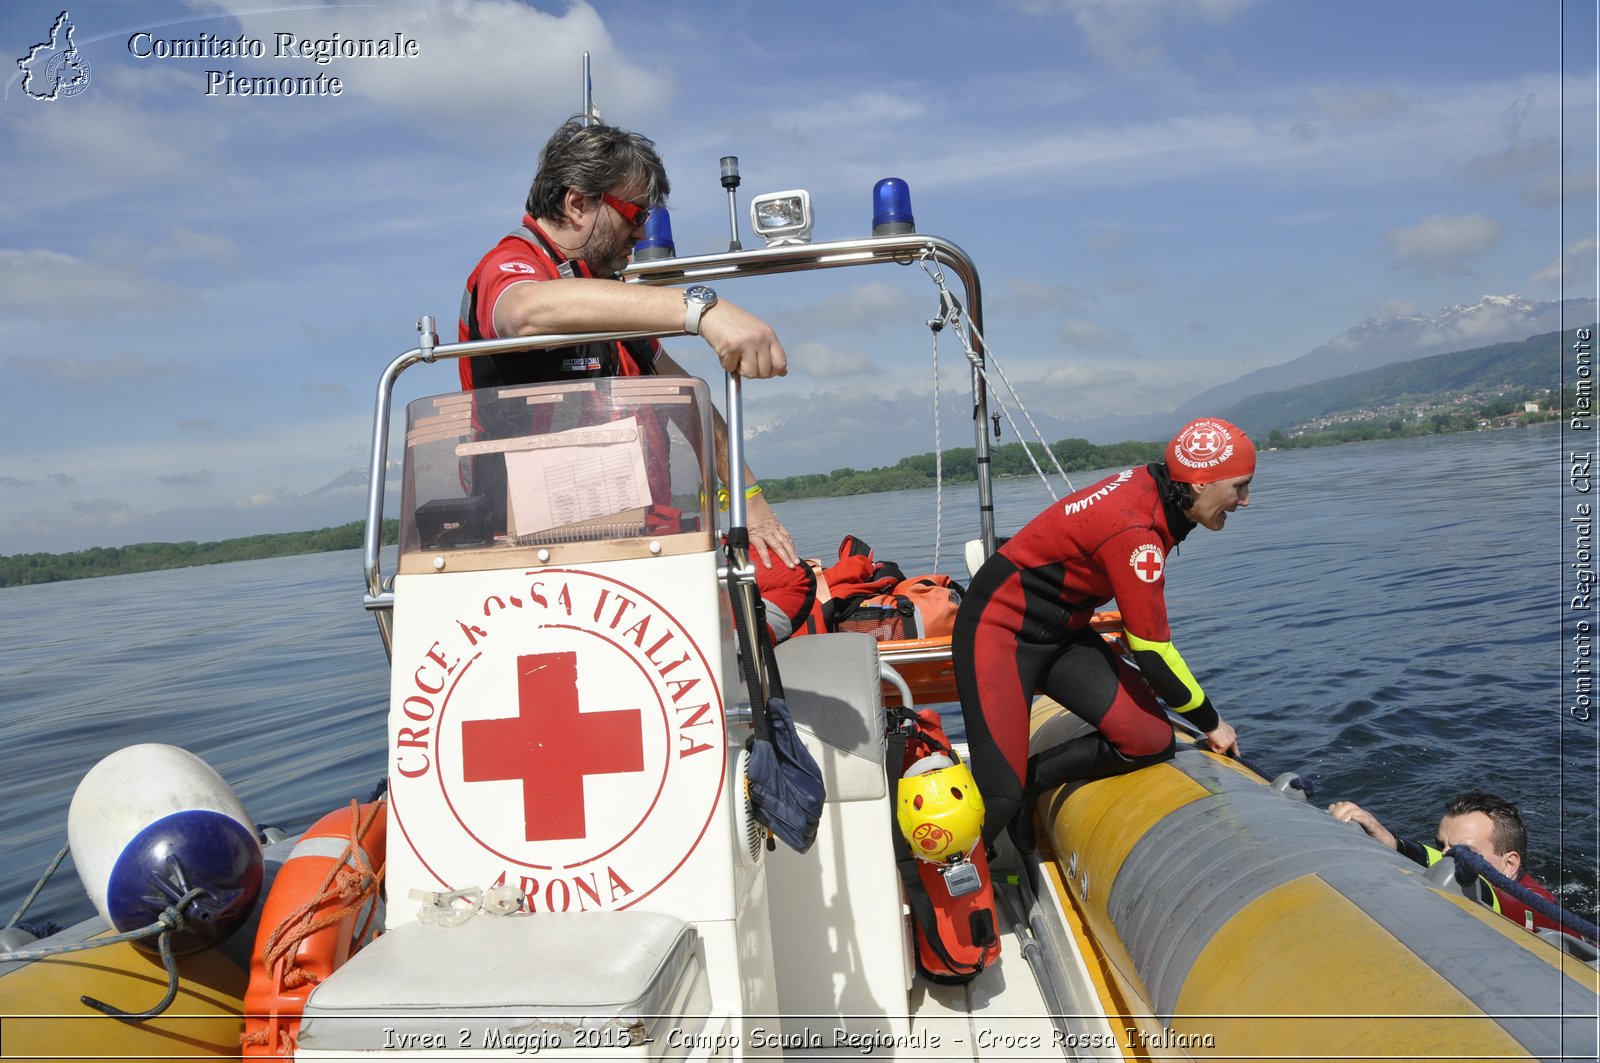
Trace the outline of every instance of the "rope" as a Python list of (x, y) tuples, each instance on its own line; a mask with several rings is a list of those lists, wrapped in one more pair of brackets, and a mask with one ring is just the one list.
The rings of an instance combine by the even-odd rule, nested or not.
[[(382, 806), (375, 802), (364, 818), (357, 816), (352, 818), (350, 839), (320, 885), (316, 896), (293, 911), (268, 935), (263, 950), (263, 964), (269, 970), (277, 971), (280, 962), (285, 963), (279, 988), (292, 989), (317, 981), (316, 975), (294, 965), (291, 958), (302, 942), (316, 933), (337, 925), (347, 916), (357, 911), (375, 896), (383, 878), (383, 870), (374, 870), (361, 843)], [(344, 902), (320, 916), (314, 915), (321, 905), (340, 901)], [(363, 934), (370, 925), (372, 915), (370, 911), (362, 928)], [(352, 799), (352, 809), (359, 809), (359, 803)]]
[[(286, 991), (317, 983), (318, 975), (294, 964), (299, 945), (315, 934), (336, 925), (377, 897), (387, 866), (374, 870), (362, 842), (384, 805), (375, 801), (365, 816), (352, 815), (350, 836), (343, 851), (325, 876), (312, 899), (292, 911), (269, 934), (262, 948), (263, 967), (271, 972), (275, 983), (272, 994), (274, 1001)], [(293, 1034), (280, 1026), (276, 1003), (265, 1027), (240, 1035), (242, 1047), (268, 1046), (291, 1053), (295, 1047)], [(373, 903), (353, 938), (352, 952), (363, 941), (376, 915), (377, 903)], [(321, 905), (342, 902), (319, 917), (314, 914)], [(360, 803), (352, 799), (352, 811), (359, 813)]]
[(1464, 886), (1470, 884), (1475, 877), (1483, 877), (1498, 889), (1509, 894), (1553, 922), (1578, 932), (1592, 941), (1600, 941), (1600, 926), (1568, 911), (1560, 905), (1530, 890), (1501, 873), (1471, 847), (1457, 844), (1451, 847), (1448, 855), (1456, 861), (1455, 881)]
[(60, 850), (16, 912), (6, 924), (5, 929), (10, 929), (17, 926), (24, 915), (40, 893), (47, 882), (54, 874), (70, 851), (70, 845), (64, 845)]
[[(990, 361), (1009, 394), (1043, 450), (1049, 455), (1052, 464), (1067, 486), (1069, 493), (1075, 489), (1053, 450), (1046, 441), (1001, 366), (976, 326), (969, 323), (967, 327), (990, 354)], [(1051, 492), (1053, 498), (1058, 498), (1048, 479), (1033, 456), (1032, 449), (1010, 414), (1008, 407), (1002, 404), (1001, 409), (1039, 477)], [(962, 340), (966, 356), (974, 368), (988, 385), (989, 381), (987, 373), (980, 362), (970, 338), (958, 325), (957, 334)]]
[[(164, 910), (153, 923), (141, 928), (104, 937), (97, 937), (83, 941), (16, 950), (0, 953), (0, 962), (33, 961), (76, 952), (89, 951), (97, 948), (136, 941), (164, 932), (170, 925), (172, 929), (181, 929), (186, 925), (181, 908), (188, 905), (197, 897), (205, 894), (204, 890), (194, 888), (185, 893), (178, 901)], [(169, 923), (172, 918), (178, 919), (177, 923)]]
[[(936, 262), (930, 270), (931, 253), (925, 251), (918, 261), (922, 268), (939, 289), (946, 319), (953, 325), (972, 370), (994, 391), (983, 362), (978, 358), (971, 336), (976, 336), (989, 352), (989, 359), (1005, 387), (1006, 392), (1021, 414), (1070, 492), (1075, 489), (1053, 450), (1046, 441), (979, 330), (970, 320), (963, 322), (960, 305), (950, 291)], [(1053, 486), (1035, 458), (1032, 447), (1012, 416), (1008, 404), (998, 403), (1000, 408), (1035, 472), (1055, 499), (1060, 499)]]
[(80, 996), (81, 1002), (131, 1026), (160, 1015), (175, 1001), (179, 986), (179, 976), (176, 959), (171, 950), (171, 935), (176, 930), (182, 929), (187, 922), (181, 908), (207, 892), (197, 887), (188, 891), (176, 904), (165, 909), (154, 926), (161, 927), (158, 943), (158, 951), (167, 975), (167, 987), (165, 995), (156, 1005), (142, 1012), (131, 1013), (86, 995)]
[[(158, 950), (168, 977), (166, 994), (158, 1004), (142, 1012), (131, 1013), (86, 995), (79, 997), (83, 1003), (123, 1022), (135, 1024), (162, 1014), (175, 1000), (179, 985), (178, 971), (170, 943), (171, 935), (186, 926), (185, 908), (208, 891), (192, 887), (173, 904), (164, 909), (153, 923), (139, 929), (84, 941), (44, 946), (0, 953), (0, 962), (33, 961), (140, 940), (159, 934)], [(67, 850), (63, 849), (41, 881), (40, 886), (59, 865)], [(31, 895), (22, 910), (33, 900)]]
[(942, 414), (939, 365), (938, 336), (946, 323), (946, 303), (941, 297), (941, 313), (927, 323), (930, 330), (933, 385), (934, 441), (936, 506), (933, 563), (933, 571), (939, 572), (942, 540), (942, 494), (943, 474), (942, 451)]

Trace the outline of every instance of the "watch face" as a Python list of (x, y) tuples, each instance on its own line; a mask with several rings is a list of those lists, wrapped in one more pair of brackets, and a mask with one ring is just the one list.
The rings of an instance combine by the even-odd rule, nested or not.
[(686, 299), (697, 302), (711, 303), (717, 299), (716, 293), (709, 287), (702, 285), (695, 285), (686, 289), (684, 293)]

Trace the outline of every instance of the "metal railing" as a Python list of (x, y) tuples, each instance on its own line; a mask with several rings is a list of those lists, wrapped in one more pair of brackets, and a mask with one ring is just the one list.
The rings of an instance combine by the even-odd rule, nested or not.
[[(910, 234), (829, 242), (778, 246), (630, 264), (622, 275), (625, 282), (658, 285), (736, 277), (768, 275), (886, 263), (908, 265), (929, 257), (958, 275), (967, 296), (965, 310), (974, 327), (974, 345), (980, 364), (983, 358), (981, 292), (977, 269), (967, 254), (955, 244), (937, 237)], [(423, 362), (653, 337), (686, 335), (682, 330), (574, 333), (497, 339), (448, 344), (440, 344), (432, 316), (419, 320), (419, 345), (393, 359), (380, 377), (375, 400), (366, 525), (363, 546), (366, 587), (364, 606), (376, 617), (387, 653), (392, 639), (392, 577), (385, 579), (380, 562), (386, 470), (395, 381), (406, 369)], [(993, 498), (987, 433), (987, 398), (982, 377), (973, 372), (974, 422), (981, 535), (986, 557), (994, 551)], [(742, 412), (729, 409), (729, 469), (742, 468)], [(737, 386), (729, 388), (730, 403), (736, 405)], [(742, 503), (740, 492), (732, 493)]]

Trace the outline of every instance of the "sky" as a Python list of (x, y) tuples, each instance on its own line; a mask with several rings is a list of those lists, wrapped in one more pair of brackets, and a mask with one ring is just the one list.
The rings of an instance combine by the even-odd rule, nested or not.
[[(25, 85), (18, 64), (50, 37), (64, 1), (9, 0), (0, 9), (6, 67), (0, 126), (0, 555), (310, 529), (362, 518), (363, 487), (316, 491), (366, 464), (377, 376), (430, 313), (450, 340), (464, 277), (484, 251), (517, 223), (543, 140), (581, 105), (581, 53), (591, 53), (595, 100), (605, 119), (655, 139), (674, 183), (669, 205), (680, 254), (725, 250), (729, 214), (718, 158), (740, 158), (740, 233), (749, 246), (748, 197), (767, 190), (809, 189), (819, 241), (869, 235), (872, 183), (890, 175), (909, 183), (918, 229), (958, 243), (982, 270), (987, 345), (1021, 395), (1059, 420), (1169, 410), (1203, 390), (1303, 354), (1365, 319), (1473, 303), (1485, 295), (1593, 297), (1596, 285), (1596, 5), (1530, 0), (992, 0), (856, 3), (449, 0), (284, 6), (237, 0), (72, 3), (66, 8), (84, 77), (47, 100), (48, 69)], [(869, 400), (930, 407), (932, 287), (915, 267), (724, 287), (721, 292), (774, 324), (792, 360), (789, 376), (746, 385), (751, 422), (802, 409), (835, 441), (873, 432)], [(279, 38), (402, 40), (415, 55), (317, 60), (278, 52)], [(290, 97), (228, 94), (239, 77), (339, 78), (341, 91)], [(959, 349), (941, 338), (941, 407), (959, 413), (967, 403)], [(455, 390), (451, 364), (403, 376), (402, 397)], [(763, 453), (757, 437), (750, 463), (778, 475), (811, 471), (795, 453)], [(715, 372), (709, 350), (689, 337), (668, 344), (691, 372)], [(184, 57), (183, 50), (242, 39), (265, 54)], [(944, 426), (944, 446), (971, 439), (960, 416)], [(902, 453), (933, 450), (932, 432)]]

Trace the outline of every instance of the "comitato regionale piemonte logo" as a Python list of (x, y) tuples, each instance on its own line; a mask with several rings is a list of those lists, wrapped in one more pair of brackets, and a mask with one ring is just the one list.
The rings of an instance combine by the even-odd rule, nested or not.
[(74, 25), (67, 10), (63, 10), (52, 25), (48, 39), (30, 48), (27, 54), (17, 60), (22, 76), (21, 86), (24, 93), (33, 100), (51, 101), (77, 95), (88, 87), (91, 75), (89, 64), (73, 43)]

